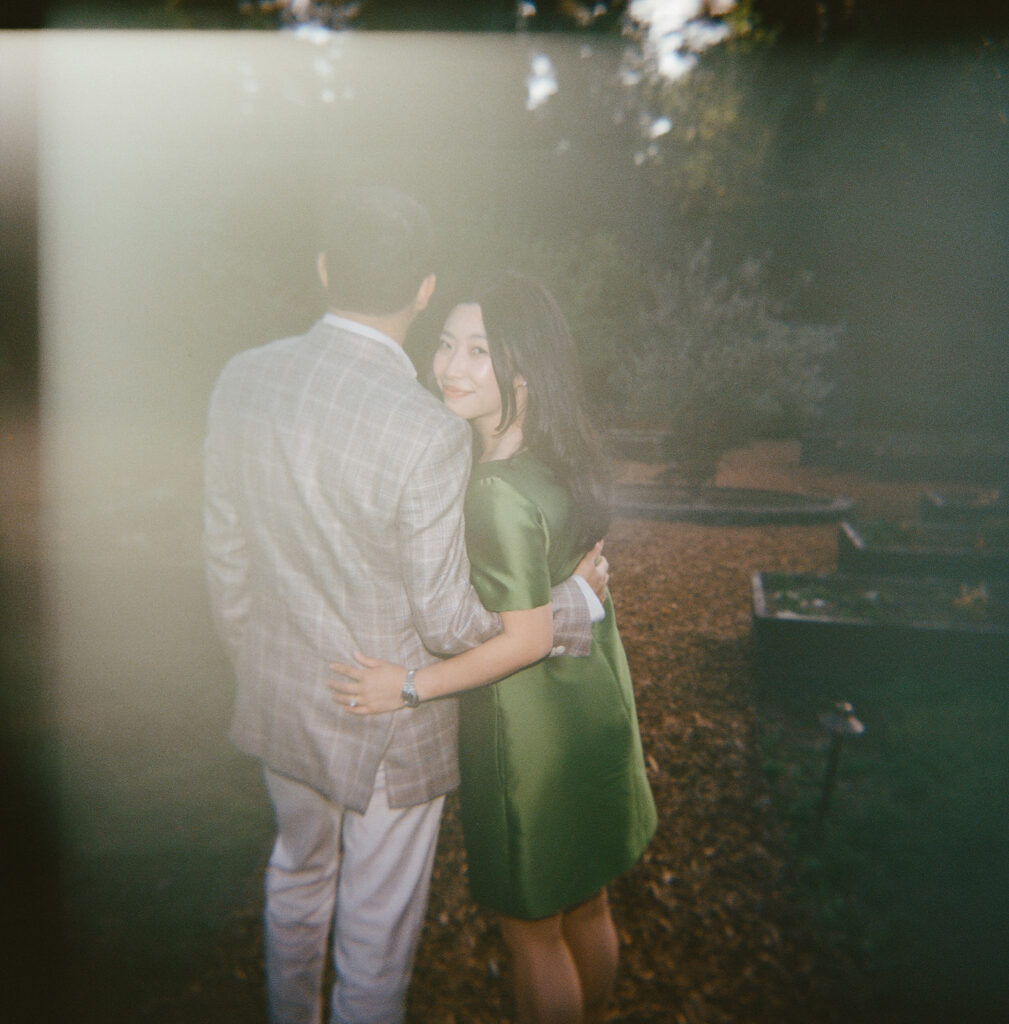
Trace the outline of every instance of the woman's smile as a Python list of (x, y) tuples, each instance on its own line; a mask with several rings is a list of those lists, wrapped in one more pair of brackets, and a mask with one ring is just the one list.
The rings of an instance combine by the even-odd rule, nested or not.
[(433, 361), (434, 375), (447, 406), (458, 415), (472, 422), (481, 430), (484, 426), (496, 427), (501, 417), (502, 401), (489, 350), (480, 307), (473, 303), (464, 303), (455, 307), (447, 317)]

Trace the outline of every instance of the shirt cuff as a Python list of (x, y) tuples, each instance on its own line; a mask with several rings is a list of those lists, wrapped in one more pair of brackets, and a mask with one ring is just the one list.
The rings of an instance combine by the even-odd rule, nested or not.
[(593, 624), (602, 621), (605, 617), (605, 609), (592, 588), (586, 580), (578, 574), (574, 574), (573, 578), (580, 589), (586, 601), (590, 615), (590, 620)]

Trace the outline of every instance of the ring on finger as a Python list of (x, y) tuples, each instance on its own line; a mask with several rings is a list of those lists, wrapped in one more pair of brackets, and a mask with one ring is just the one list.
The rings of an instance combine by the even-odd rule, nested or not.
[(356, 697), (352, 697), (349, 702), (349, 708), (355, 708), (358, 702)]

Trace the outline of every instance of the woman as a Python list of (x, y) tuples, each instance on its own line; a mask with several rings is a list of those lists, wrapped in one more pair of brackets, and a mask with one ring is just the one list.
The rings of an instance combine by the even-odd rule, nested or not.
[(617, 968), (617, 941), (604, 886), (635, 863), (655, 831), (656, 815), (646, 777), (629, 672), (608, 596), (605, 619), (594, 626), (590, 658), (552, 657), (551, 585), (567, 577), (608, 526), (604, 460), (577, 398), (575, 352), (568, 325), (550, 294), (532, 280), (510, 273), (450, 311), (434, 359), (434, 376), (448, 408), (473, 424), (480, 452), (467, 493), (465, 515), (473, 584), (487, 608), (501, 612), (503, 632), (477, 648), (408, 675), (405, 668), (358, 654), (362, 668), (335, 664), (334, 698), (354, 714), (383, 713), (403, 706), (404, 681), (421, 701), (460, 693), (461, 810), (471, 890), (477, 903), (495, 911), (512, 958), (518, 1020), (524, 1024), (577, 1024), (602, 1020)]

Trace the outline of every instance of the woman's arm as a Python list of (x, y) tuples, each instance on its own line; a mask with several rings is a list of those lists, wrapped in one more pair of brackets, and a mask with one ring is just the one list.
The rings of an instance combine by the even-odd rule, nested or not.
[[(548, 604), (532, 609), (501, 612), (503, 631), (478, 646), (446, 660), (418, 669), (413, 678), (418, 698), (422, 701), (447, 696), (496, 681), (549, 655), (553, 644), (553, 623), (552, 606)], [(361, 654), (355, 654), (359, 667), (336, 663), (331, 666), (338, 676), (329, 683), (334, 700), (352, 714), (365, 715), (393, 711), (403, 707), (402, 690), (407, 672), (405, 667)]]

